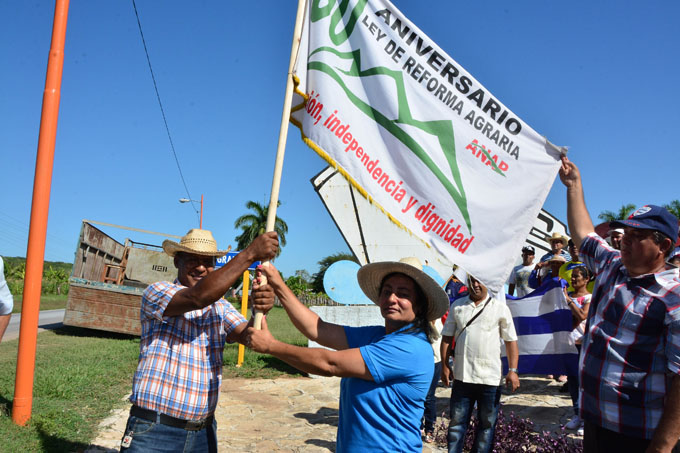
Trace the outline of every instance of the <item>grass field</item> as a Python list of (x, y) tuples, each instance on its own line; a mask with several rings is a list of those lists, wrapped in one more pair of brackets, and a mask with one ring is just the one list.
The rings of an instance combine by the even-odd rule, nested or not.
[[(40, 310), (64, 309), (66, 306), (68, 295), (41, 295), (40, 300)], [(13, 308), (12, 313), (20, 313), (23, 299), (23, 295), (14, 296), (14, 304)]]
[[(0, 440), (0, 452), (66, 452), (83, 451), (95, 436), (98, 423), (107, 416), (112, 408), (123, 406), (123, 397), (129, 393), (139, 351), (139, 338), (71, 327), (61, 329), (39, 333), (33, 397), (32, 417), (26, 427), (16, 426), (11, 419), (11, 406), (14, 394), (17, 346), (17, 339), (0, 343)], [(229, 377), (271, 378), (283, 375), (303, 375), (277, 359), (247, 350), (242, 367), (236, 368), (238, 345), (226, 345), (224, 352), (223, 385), (229, 385)], [(303, 346), (307, 341), (294, 327), (281, 307), (275, 307), (267, 316), (269, 328), (278, 339)]]

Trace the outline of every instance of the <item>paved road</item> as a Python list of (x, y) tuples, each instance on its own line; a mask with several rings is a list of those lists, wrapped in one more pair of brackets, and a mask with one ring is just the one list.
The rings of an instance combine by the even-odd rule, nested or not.
[[(65, 310), (63, 309), (56, 309), (54, 310), (45, 310), (39, 312), (38, 332), (59, 328), (63, 325), (64, 314)], [(19, 334), (21, 315), (19, 313), (11, 315), (10, 322), (3, 337), (3, 341), (13, 340), (18, 338)]]

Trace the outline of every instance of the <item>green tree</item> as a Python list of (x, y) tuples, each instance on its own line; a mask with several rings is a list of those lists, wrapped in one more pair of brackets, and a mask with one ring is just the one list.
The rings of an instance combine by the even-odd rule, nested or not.
[[(235, 239), (237, 243), (237, 250), (244, 250), (254, 239), (265, 231), (268, 212), (268, 207), (254, 201), (247, 201), (246, 207), (254, 212), (243, 215), (236, 219), (234, 226), (242, 231)], [(288, 230), (287, 223), (277, 216), (275, 221), (274, 230), (278, 234), (279, 240), (279, 255), (282, 247), (286, 245), (286, 240), (285, 236)], [(277, 205), (280, 205), (280, 200)]]
[(610, 222), (616, 220), (621, 220), (626, 219), (631, 212), (636, 209), (636, 205), (632, 204), (625, 204), (616, 212), (606, 210), (601, 212), (598, 216), (598, 218), (606, 222)]
[(300, 295), (308, 292), (310, 288), (310, 284), (299, 276), (291, 276), (286, 279), (285, 283), (291, 290), (295, 295)]
[(23, 294), (23, 288), (26, 269), (26, 264), (25, 259), (15, 260), (5, 259), (5, 277), (10, 291), (14, 296)]
[(343, 260), (348, 260), (360, 264), (358, 260), (354, 255), (350, 253), (339, 252), (332, 255), (327, 256), (321, 259), (318, 263), (320, 267), (318, 272), (313, 275), (312, 288), (315, 292), (324, 293), (323, 280), (326, 270), (335, 262)]
[(286, 285), (292, 290), (294, 294), (298, 295), (305, 294), (311, 291), (311, 286), (312, 278), (310, 274), (305, 270), (296, 270), (294, 276), (289, 277), (286, 280)]
[(5, 277), (8, 279), (20, 280), (24, 280), (25, 276), (26, 268), (26, 264), (24, 260), (13, 265), (11, 262), (5, 262)]
[(665, 205), (664, 206), (667, 210), (680, 219), (680, 200), (676, 199)]
[(54, 268), (50, 265), (43, 273), (42, 290), (43, 294), (62, 294), (62, 292), (68, 293), (68, 283), (69, 275), (65, 270), (58, 268)]

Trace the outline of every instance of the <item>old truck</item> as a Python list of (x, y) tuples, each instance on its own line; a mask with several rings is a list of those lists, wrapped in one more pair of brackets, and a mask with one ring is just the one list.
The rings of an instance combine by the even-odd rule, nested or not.
[(121, 243), (93, 225), (98, 225), (142, 233), (156, 234), (168, 238), (178, 238), (178, 236), (170, 235), (87, 220), (83, 220), (81, 228), (72, 271), (69, 281), (69, 291), (64, 319), (64, 325), (83, 327), (101, 330), (136, 335), (140, 335), (140, 303), (143, 290), (151, 283), (164, 280), (173, 281), (177, 274), (172, 258), (164, 253), (159, 245), (136, 242), (128, 238)]

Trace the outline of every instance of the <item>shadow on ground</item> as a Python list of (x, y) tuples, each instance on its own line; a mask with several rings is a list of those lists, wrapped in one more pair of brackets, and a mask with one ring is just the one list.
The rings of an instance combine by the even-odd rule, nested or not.
[(305, 413), (303, 412), (294, 414), (294, 417), (301, 419), (305, 419), (309, 423), (313, 425), (321, 424), (325, 424), (331, 426), (338, 426), (339, 413), (338, 409), (331, 408), (327, 407), (323, 407), (318, 409), (316, 413)]
[(71, 326), (64, 326), (54, 330), (54, 333), (58, 335), (64, 335), (78, 337), (96, 338), (130, 340), (139, 338), (140, 337), (132, 335), (98, 330)]
[(309, 439), (305, 441), (306, 444), (311, 445), (318, 446), (316, 447), (322, 448), (331, 452), (335, 452), (335, 446), (336, 446), (335, 442), (325, 441), (327, 440), (315, 439)]
[(83, 451), (89, 446), (86, 443), (70, 441), (47, 433), (40, 428), (37, 428), (37, 432), (39, 436), (42, 448), (41, 451), (47, 453), (62, 453)]

